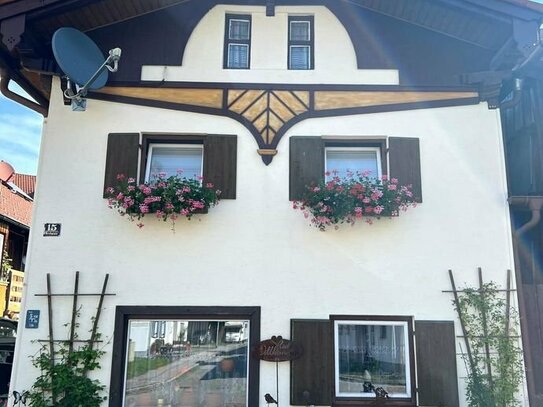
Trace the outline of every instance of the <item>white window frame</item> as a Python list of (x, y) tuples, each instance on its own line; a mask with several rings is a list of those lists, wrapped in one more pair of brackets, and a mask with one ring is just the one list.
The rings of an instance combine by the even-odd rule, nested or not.
[[(249, 57), (250, 48), (248, 44), (244, 43), (242, 43), (228, 42), (227, 47), (228, 45), (227, 58), (227, 63), (228, 69), (248, 69), (249, 65), (249, 61), (250, 55)], [(229, 61), (230, 63), (230, 58), (231, 46), (241, 46), (246, 48), (247, 52), (247, 66), (243, 67), (238, 67), (230, 66)]]
[[(252, 19), (250, 15), (247, 15), (247, 18), (241, 18), (245, 15), (239, 15), (226, 13), (226, 21), (228, 25), (225, 29), (226, 31), (224, 41), (224, 48), (225, 46), (224, 54), (223, 69), (250, 69), (251, 59), (252, 28)], [(230, 45), (238, 45), (245, 46), (247, 50), (247, 66), (229, 66), (230, 56)], [(232, 21), (245, 22), (249, 24), (248, 39), (231, 38)]]
[[(289, 41), (311, 41), (311, 22), (308, 20), (297, 20), (291, 19), (290, 22)], [(292, 37), (292, 27), (293, 23), (303, 23), (307, 25), (308, 27), (308, 37), (310, 37), (306, 40), (293, 40)]]
[[(307, 70), (311, 70), (311, 48), (313, 48), (309, 45), (303, 45), (297, 44), (299, 45), (290, 45), (289, 48), (289, 59), (290, 63), (289, 66), (289, 70), (303, 70), (301, 71)], [(307, 48), (309, 52), (308, 53), (308, 57), (309, 59), (307, 68), (296, 68), (292, 66), (292, 49), (294, 48)]]
[(339, 325), (391, 326), (403, 326), (404, 330), (404, 341), (405, 347), (404, 351), (406, 386), (407, 393), (389, 393), (390, 398), (412, 398), (411, 389), (412, 389), (411, 378), (411, 355), (414, 349), (410, 349), (409, 332), (409, 325), (408, 321), (396, 320), (374, 320), (353, 319), (348, 320), (334, 320), (334, 358), (335, 398), (358, 398), (375, 399), (374, 393), (363, 393), (359, 392), (353, 393), (340, 393), (339, 384), (340, 379), (339, 374)]
[[(354, 151), (364, 151), (369, 152), (367, 151), (375, 152), (376, 156), (377, 168), (377, 173), (376, 177), (379, 178), (382, 176), (381, 147), (354, 147), (344, 146), (346, 147), (340, 146), (342, 147), (325, 147), (325, 155), (324, 159), (325, 163), (325, 172), (332, 171), (335, 169), (328, 169), (328, 151), (343, 151), (347, 152)], [(355, 173), (360, 170), (354, 169), (348, 169)], [(332, 176), (326, 178), (328, 181)], [(375, 173), (370, 175), (375, 176)]]
[(145, 174), (145, 182), (150, 182), (150, 173), (151, 165), (153, 150), (155, 147), (166, 148), (185, 148), (195, 150), (201, 150), (201, 167), (202, 171), (199, 175), (200, 177), (203, 176), (204, 164), (204, 148), (203, 144), (181, 144), (159, 143), (150, 143), (148, 147), (146, 167)]
[[(288, 70), (299, 70), (304, 71), (309, 70), (313, 70), (315, 64), (313, 55), (314, 41), (313, 30), (314, 20), (313, 16), (289, 16), (288, 29)], [(309, 49), (308, 56), (309, 59), (307, 68), (297, 68), (292, 66), (292, 54), (291, 52), (293, 48), (299, 48), (301, 47)], [(295, 23), (302, 23), (308, 25), (308, 40), (296, 40), (292, 39), (292, 25)]]
[[(250, 41), (251, 39), (251, 20), (249, 19), (235, 18), (229, 18), (228, 21), (229, 24), (228, 29), (228, 40), (239, 41), (241, 40), (246, 41)], [(232, 38), (231, 36), (232, 22), (247, 22), (249, 25), (249, 30), (248, 32), (249, 34), (247, 39), (239, 38)]]

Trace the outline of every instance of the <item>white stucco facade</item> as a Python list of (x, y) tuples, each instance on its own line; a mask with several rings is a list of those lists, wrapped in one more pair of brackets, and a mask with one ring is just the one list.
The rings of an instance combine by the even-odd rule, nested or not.
[[(47, 300), (34, 294), (46, 292), (46, 274), (50, 272), (54, 292), (72, 293), (75, 270), (81, 271), (81, 292), (99, 292), (105, 273), (110, 274), (108, 291), (116, 295), (106, 298), (99, 327), (105, 339), (112, 339), (116, 305), (261, 306), (261, 338), (277, 335), (289, 336), (291, 318), (326, 319), (332, 314), (408, 316), (427, 320), (457, 320), (451, 301), (448, 270), (453, 269), (458, 285), (477, 285), (477, 267), (482, 267), (485, 280), (505, 284), (506, 270), (514, 268), (499, 113), (484, 104), (308, 119), (290, 128), (278, 145), (278, 153), (269, 166), (263, 164), (253, 135), (237, 121), (224, 117), (92, 100), (85, 113), (76, 113), (63, 104), (58, 80), (54, 81), (49, 115), (44, 126), (24, 300), (24, 309), (41, 310), (42, 318), (39, 329), (22, 329), (18, 335), (12, 389), (23, 390), (31, 387), (35, 372), (28, 357), (39, 350), (35, 340), (47, 338)], [(398, 71), (357, 71), (354, 51), (347, 34), (332, 14), (324, 8), (277, 8), (277, 24), (271, 26), (262, 9), (219, 6), (214, 8), (196, 29), (188, 45), (182, 67), (143, 67), (142, 80), (241, 82), (398, 84)], [(289, 138), (293, 136), (320, 136), (334, 138), (416, 137), (420, 139), (423, 202), (397, 218), (377, 220), (372, 226), (363, 222), (324, 233), (309, 226), (308, 220), (289, 203)], [(108, 133), (215, 134), (237, 134), (237, 199), (222, 201), (207, 214), (177, 221), (174, 232), (170, 224), (146, 216), (142, 230), (109, 208), (102, 197)], [(288, 12), (315, 13), (317, 70), (306, 72), (289, 71), (276, 61), (286, 61), (286, 47), (254, 47), (250, 71), (234, 72), (222, 70), (222, 43), (225, 11), (253, 13), (253, 44), (266, 44), (270, 36), (285, 44)], [(61, 335), (71, 315), (71, 298), (54, 298), (54, 329)], [(275, 391), (275, 363), (260, 362), (260, 394)], [(109, 386), (112, 344), (104, 341), (103, 368), (94, 376)], [(82, 333), (87, 331), (98, 299), (82, 299)], [(289, 365), (279, 364), (279, 391), (285, 406), (289, 391)], [(60, 237), (42, 237), (43, 223), (62, 223)], [(458, 357), (459, 384), (463, 389), (464, 362)], [(320, 41), (329, 34), (335, 41)], [(467, 405), (461, 393), (461, 406)]]
[[(28, 358), (31, 341), (47, 337), (45, 298), (32, 295), (45, 292), (45, 273), (51, 273), (56, 292), (72, 292), (74, 272), (79, 269), (85, 290), (99, 292), (104, 274), (110, 273), (110, 291), (117, 295), (106, 299), (100, 327), (105, 337), (112, 338), (115, 305), (257, 305), (262, 307), (262, 337), (280, 334), (288, 338), (291, 318), (327, 318), (329, 314), (406, 315), (421, 319), (456, 320), (450, 295), (441, 291), (451, 289), (446, 270), (453, 269), (458, 282), (476, 285), (476, 267), (483, 267), (485, 279), (504, 282), (506, 270), (513, 267), (503, 159), (498, 114), (482, 105), (308, 120), (293, 127), (279, 145), (279, 152), (270, 166), (263, 165), (251, 134), (233, 119), (92, 101), (86, 114), (72, 112), (62, 102), (57, 91), (44, 130), (32, 238), (24, 308), (42, 310), (42, 324), (38, 330), (22, 330), (18, 339), (19, 349), (24, 345), (24, 355), (20, 353), (14, 373), (16, 388), (29, 388), (33, 379)], [(361, 223), (322, 233), (310, 227), (300, 211), (294, 211), (288, 199), (288, 137), (292, 135), (371, 136), (378, 135), (420, 137), (424, 203), (394, 219), (382, 219), (371, 225)], [(219, 133), (238, 134), (237, 200), (225, 200), (205, 215), (199, 215), (191, 221), (179, 220), (173, 233), (170, 224), (149, 218), (141, 230), (109, 208), (102, 196), (107, 134), (111, 132)], [(71, 311), (70, 299), (56, 299), (56, 332), (64, 332)], [(274, 364), (261, 362), (261, 393), (269, 392), (274, 382)], [(59, 238), (41, 237), (43, 223), (62, 223), (62, 234)], [(280, 393), (288, 394), (288, 363), (280, 366)], [(100, 376), (104, 383), (109, 383), (108, 359), (111, 353), (106, 354)], [(89, 312), (94, 313), (95, 301), (86, 300)]]

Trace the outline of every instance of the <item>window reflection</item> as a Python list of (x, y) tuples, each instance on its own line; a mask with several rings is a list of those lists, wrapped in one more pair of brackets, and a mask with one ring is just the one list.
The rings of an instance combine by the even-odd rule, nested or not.
[(181, 320), (152, 321), (148, 320), (131, 320), (129, 324), (124, 403), (124, 407), (183, 407), (187, 406), (232, 407), (247, 407), (249, 321)]
[(407, 324), (402, 322), (368, 321), (366, 322), (345, 322), (336, 324), (336, 392), (338, 396), (375, 397), (373, 388), (381, 387), (393, 397), (410, 397), (409, 356), (407, 333)]

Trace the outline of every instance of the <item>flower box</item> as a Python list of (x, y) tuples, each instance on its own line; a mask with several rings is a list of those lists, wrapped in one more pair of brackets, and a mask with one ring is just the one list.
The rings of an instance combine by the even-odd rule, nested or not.
[(325, 173), (327, 178), (319, 183), (308, 186), (302, 200), (293, 202), (293, 208), (302, 210), (306, 218), (310, 218), (311, 224), (324, 232), (328, 227), (333, 226), (337, 229), (339, 224), (346, 223), (353, 225), (357, 220), (364, 219), (371, 224), (373, 220), (383, 217), (397, 217), (401, 211), (405, 211), (410, 206), (416, 206), (410, 186), (400, 186), (396, 178), (389, 179), (386, 175), (379, 177), (372, 177), (369, 172), (357, 173), (348, 172), (345, 178), (338, 177), (336, 173)]
[[(203, 182), (199, 179), (182, 178), (178, 175), (167, 177), (162, 173), (155, 176), (152, 181), (137, 185), (135, 178), (127, 178), (122, 174), (117, 175), (118, 186), (106, 188), (106, 195), (109, 207), (117, 210), (121, 216), (127, 216), (131, 221), (140, 220), (146, 216), (153, 216), (164, 221), (170, 220), (173, 224), (179, 217), (185, 217), (190, 220), (193, 215), (208, 213), (209, 208), (218, 204), (220, 191), (213, 189), (213, 184)], [(137, 227), (142, 227), (143, 223), (139, 222)]]

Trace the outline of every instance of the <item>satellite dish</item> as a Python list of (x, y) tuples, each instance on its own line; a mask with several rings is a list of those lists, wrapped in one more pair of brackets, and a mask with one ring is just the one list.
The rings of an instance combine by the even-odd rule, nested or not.
[(8, 163), (3, 161), (0, 161), (0, 180), (4, 182), (8, 182), (12, 177), (15, 172), (14, 168)]
[(106, 85), (108, 78), (108, 71), (115, 72), (118, 70), (118, 62), (121, 56), (121, 48), (116, 48), (109, 51), (109, 56), (105, 59), (99, 48), (87, 35), (76, 29), (68, 27), (64, 27), (57, 30), (52, 37), (52, 47), (54, 56), (57, 63), (68, 79), (68, 87), (64, 94), (64, 96), (72, 100), (72, 110), (85, 110), (86, 102), (84, 98), (89, 90), (96, 90), (101, 88)]

